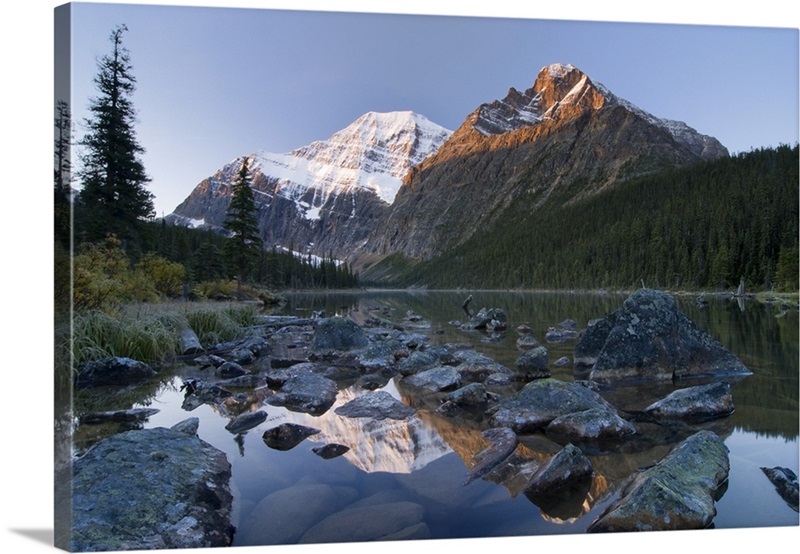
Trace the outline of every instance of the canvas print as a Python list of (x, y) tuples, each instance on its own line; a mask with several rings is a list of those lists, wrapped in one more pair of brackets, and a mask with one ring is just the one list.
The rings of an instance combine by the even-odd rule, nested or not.
[(115, 551), (649, 532), (655, 542), (668, 531), (798, 526), (798, 29), (93, 3), (76, 2), (55, 8), (54, 189), (55, 338), (55, 546), (68, 551)]

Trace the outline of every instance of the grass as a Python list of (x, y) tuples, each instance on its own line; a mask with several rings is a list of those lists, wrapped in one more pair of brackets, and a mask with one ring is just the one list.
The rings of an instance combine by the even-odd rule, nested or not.
[(148, 363), (166, 362), (180, 354), (180, 330), (188, 326), (195, 332), (204, 346), (236, 339), (246, 335), (247, 328), (255, 324), (259, 309), (255, 304), (241, 303), (167, 303), (163, 304), (139, 304), (124, 307), (117, 316), (99, 311), (90, 311), (76, 314), (73, 321), (72, 349), (74, 368), (88, 361), (111, 356), (128, 357)]

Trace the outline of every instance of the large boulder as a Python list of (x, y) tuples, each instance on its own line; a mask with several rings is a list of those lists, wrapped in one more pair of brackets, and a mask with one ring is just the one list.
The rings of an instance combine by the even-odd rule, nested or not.
[(604, 382), (624, 380), (669, 380), (686, 377), (747, 375), (752, 374), (737, 357), (682, 313), (673, 297), (663, 292), (650, 289), (641, 289), (627, 298), (620, 309), (588, 329), (576, 346), (575, 358), (577, 363), (592, 364), (590, 379)]
[(351, 319), (345, 317), (335, 316), (322, 320), (316, 327), (313, 338), (312, 347), (315, 352), (342, 351), (346, 351), (368, 347), (368, 340), (367, 335), (361, 327)]
[(73, 469), (71, 551), (89, 551), (205, 548), (231, 545), (234, 529), (231, 522), (232, 494), (230, 489), (231, 467), (225, 454), (195, 436), (171, 429), (156, 428), (125, 432), (102, 440), (74, 462)]
[(490, 409), (492, 425), (499, 427), (508, 427), (519, 433), (527, 433), (542, 429), (557, 418), (570, 414), (594, 409), (615, 412), (616, 410), (596, 392), (577, 382), (565, 382), (551, 378), (545, 378), (528, 383), (514, 395), (501, 400), (494, 408)]
[(86, 388), (100, 386), (124, 386), (140, 383), (155, 376), (157, 372), (149, 365), (140, 361), (125, 357), (109, 357), (88, 362), (79, 367), (77, 371), (76, 384), (79, 388)]
[(717, 489), (728, 477), (730, 466), (727, 448), (719, 437), (711, 431), (703, 430), (690, 436), (674, 448), (654, 466), (635, 474), (622, 490), (620, 498), (607, 508), (588, 528), (588, 532), (612, 532), (701, 529), (708, 527), (716, 514), (715, 499)]

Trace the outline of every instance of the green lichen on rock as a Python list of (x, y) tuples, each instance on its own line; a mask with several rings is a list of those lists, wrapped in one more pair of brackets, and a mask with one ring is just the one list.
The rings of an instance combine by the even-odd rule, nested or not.
[(698, 529), (706, 528), (711, 524), (716, 513), (715, 494), (720, 485), (727, 479), (730, 467), (727, 447), (717, 435), (710, 431), (700, 431), (689, 437), (669, 452), (658, 464), (633, 476), (623, 490), (619, 499), (615, 502), (588, 527), (588, 532), (613, 532)]
[(98, 443), (75, 462), (73, 467), (72, 530), (70, 549), (76, 551), (135, 550), (174, 548), (201, 548), (231, 545), (234, 529), (231, 523), (232, 494), (230, 488), (231, 467), (224, 453), (196, 437), (172, 429), (157, 428), (131, 431), (113, 436)]

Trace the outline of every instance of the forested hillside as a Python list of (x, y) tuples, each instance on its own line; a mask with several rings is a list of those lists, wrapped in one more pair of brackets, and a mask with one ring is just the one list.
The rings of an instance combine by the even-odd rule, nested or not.
[(643, 281), (650, 287), (721, 290), (737, 285), (742, 277), (750, 289), (798, 290), (798, 146), (754, 151), (635, 179), (589, 198), (564, 205), (555, 200), (532, 215), (524, 198), (518, 199), (492, 228), (485, 229), (461, 246), (427, 262), (413, 263), (394, 255), (361, 274), (363, 282), (391, 272), (394, 285), (424, 285), (436, 288), (462, 287), (503, 288), (618, 288), (639, 287)]

